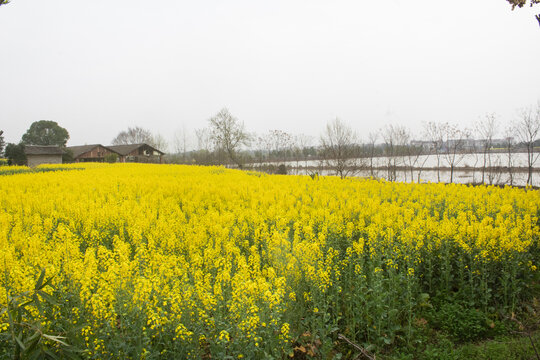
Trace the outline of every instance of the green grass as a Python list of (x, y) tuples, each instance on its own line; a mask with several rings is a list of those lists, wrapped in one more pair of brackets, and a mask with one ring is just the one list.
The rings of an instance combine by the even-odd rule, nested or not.
[(62, 171), (81, 170), (85, 170), (82, 168), (28, 168), (19, 168), (15, 169), (11, 168), (8, 166), (4, 167), (0, 167), (0, 176), (5, 175), (11, 175), (27, 173), (38, 173), (51, 172)]
[[(417, 352), (397, 353), (386, 356), (377, 356), (377, 359), (390, 360), (414, 359), (423, 360), (434, 359), (447, 360), (470, 359), (502, 360), (539, 359), (536, 354), (530, 338), (524, 335), (508, 336), (499, 336), (492, 339), (476, 343), (472, 343), (457, 345), (449, 338), (443, 335), (439, 335), (432, 339), (433, 343), (429, 344), (423, 349)], [(540, 332), (535, 332), (531, 337), (537, 351), (540, 349)]]

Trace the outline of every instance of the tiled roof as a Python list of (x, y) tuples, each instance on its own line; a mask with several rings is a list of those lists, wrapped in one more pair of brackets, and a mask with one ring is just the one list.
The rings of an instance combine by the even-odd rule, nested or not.
[(25, 145), (24, 150), (25, 154), (28, 155), (62, 155), (64, 151), (63, 150), (63, 149), (58, 146), (54, 145), (43, 146), (33, 145)]
[(68, 149), (72, 151), (74, 159), (75, 158), (76, 158), (83, 154), (87, 153), (87, 152), (91, 151), (97, 147), (101, 146), (101, 147), (111, 151), (112, 152), (118, 152), (108, 147), (106, 147), (100, 144), (94, 144), (90, 145), (72, 146), (68, 147)]
[(143, 147), (147, 147), (151, 149), (158, 152), (162, 155), (165, 153), (149, 145), (144, 143), (139, 144), (116, 145), (104, 146), (100, 144), (96, 144), (76, 146), (71, 146), (66, 149), (72, 150), (74, 158), (76, 158), (92, 150), (99, 146), (112, 152), (116, 153), (120, 155), (125, 156), (137, 149)]
[(141, 147), (146, 146), (150, 148), (155, 151), (158, 151), (162, 156), (164, 153), (157, 149), (149, 145), (144, 143), (139, 144), (115, 145), (106, 146), (110, 149), (124, 156)]

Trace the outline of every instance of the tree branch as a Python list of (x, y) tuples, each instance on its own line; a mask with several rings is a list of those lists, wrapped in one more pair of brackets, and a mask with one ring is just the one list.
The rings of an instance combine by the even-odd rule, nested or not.
[(376, 360), (376, 356), (375, 355), (371, 355), (367, 350), (356, 344), (351, 341), (343, 335), (339, 333), (338, 338), (339, 339), (343, 340), (352, 346), (359, 351), (363, 355), (367, 358), (371, 360)]

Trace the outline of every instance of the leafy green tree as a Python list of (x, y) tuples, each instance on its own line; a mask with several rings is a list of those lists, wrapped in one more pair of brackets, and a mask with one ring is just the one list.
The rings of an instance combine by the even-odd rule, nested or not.
[(7, 4), (8, 2), (9, 4), (9, 0), (0, 0), (0, 6), (3, 5)]
[(33, 123), (27, 131), (22, 137), (22, 143), (29, 145), (57, 145), (63, 147), (65, 147), (69, 137), (68, 131), (64, 128), (59, 126), (56, 122), (48, 120), (41, 120)]
[(114, 163), (118, 161), (118, 156), (115, 154), (111, 154), (113, 153), (106, 155), (104, 159), (107, 163)]
[(26, 157), (24, 150), (24, 144), (20, 143), (18, 144), (8, 143), (5, 149), (5, 156), (8, 160), (8, 164), (11, 165), (25, 165), (27, 160)]
[(64, 151), (62, 155), (62, 162), (65, 163), (70, 163), (74, 162), (74, 155), (72, 150), (65, 148), (64, 147)]

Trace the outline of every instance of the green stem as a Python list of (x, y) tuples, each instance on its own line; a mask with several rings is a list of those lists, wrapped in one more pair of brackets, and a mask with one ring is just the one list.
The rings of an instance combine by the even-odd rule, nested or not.
[(9, 277), (7, 263), (6, 259), (4, 254), (4, 284), (6, 296), (6, 303), (10, 332), (13, 344), (15, 348), (14, 355), (15, 360), (20, 360), (20, 349), (16, 341), (16, 337), (15, 332), (14, 323), (11, 312), (13, 311), (12, 301), (10, 300), (9, 289), (8, 291)]

